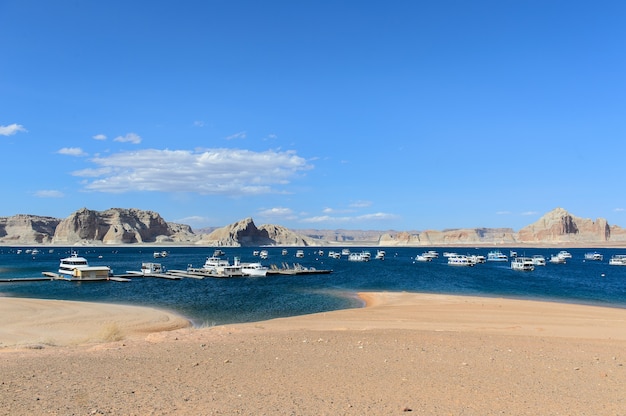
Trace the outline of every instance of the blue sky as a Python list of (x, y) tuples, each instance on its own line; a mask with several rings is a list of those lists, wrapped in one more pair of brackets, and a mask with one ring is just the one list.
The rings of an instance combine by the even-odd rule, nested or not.
[(417, 230), (469, 227), (524, 227), (558, 206), (583, 218), (605, 218), (613, 225), (626, 226), (626, 194), (623, 190), (626, 149), (626, 2), (618, 1), (306, 1), (60, 1), (1, 0), (0, 5), (0, 133), (2, 197), (0, 217), (24, 213), (64, 218), (78, 209), (138, 208), (157, 211), (168, 221), (187, 223), (193, 227), (222, 226), (251, 216), (257, 225), (271, 223), (291, 228)]

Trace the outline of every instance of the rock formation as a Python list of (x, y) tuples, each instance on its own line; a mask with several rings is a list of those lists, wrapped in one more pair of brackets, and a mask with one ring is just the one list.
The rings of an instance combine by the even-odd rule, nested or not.
[(134, 209), (114, 208), (100, 212), (84, 208), (75, 212), (59, 223), (54, 234), (53, 243), (58, 244), (96, 243), (113, 244), (166, 242), (191, 242), (197, 240), (190, 227), (181, 225), (169, 225), (157, 212)]
[(312, 239), (308, 239), (297, 234), (283, 227), (274, 225), (263, 225), (257, 228), (252, 218), (247, 218), (233, 224), (215, 230), (209, 234), (203, 236), (197, 244), (216, 246), (252, 246), (275, 245), (282, 245), (305, 246), (312, 245)]
[(9, 217), (0, 217), (0, 243), (15, 245), (46, 244), (51, 243), (56, 228), (60, 221), (56, 218), (31, 215), (21, 214)]
[[(517, 241), (521, 243), (601, 243), (611, 241), (611, 229), (605, 219), (600, 218), (595, 221), (574, 216), (570, 214), (565, 210), (561, 208), (556, 208), (543, 216), (536, 222), (521, 229), (517, 234)], [(620, 231), (616, 230), (616, 236)]]
[(257, 228), (252, 219), (247, 218), (225, 227), (215, 229), (208, 234), (195, 234), (188, 225), (168, 223), (157, 212), (134, 209), (112, 208), (101, 212), (82, 208), (63, 220), (54, 218), (29, 215), (17, 215), (10, 217), (0, 217), (0, 244), (13, 245), (55, 244), (60, 245), (91, 244), (128, 244), (139, 243), (203, 245), (214, 246), (257, 246), (270, 245), (293, 246), (314, 246), (338, 244), (393, 246), (530, 245), (576, 245), (581, 246), (618, 245), (626, 243), (626, 229), (609, 225), (605, 219), (599, 218), (595, 220), (576, 217), (560, 207), (550, 211), (534, 223), (522, 228), (517, 234), (511, 228), (475, 228), (443, 230), (409, 231), (316, 230), (292, 230), (276, 225), (263, 225)]

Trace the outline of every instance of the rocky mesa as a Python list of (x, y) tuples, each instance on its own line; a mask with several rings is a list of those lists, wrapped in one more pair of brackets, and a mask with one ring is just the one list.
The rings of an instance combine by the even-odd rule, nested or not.
[(221, 246), (226, 247), (276, 245), (285, 246), (313, 246), (345, 244), (372, 246), (433, 246), (494, 245), (511, 246), (515, 245), (554, 246), (562, 245), (579, 246), (613, 246), (626, 245), (626, 230), (614, 225), (601, 218), (594, 220), (575, 216), (560, 207), (552, 210), (533, 223), (516, 232), (509, 228), (477, 228), (415, 231), (291, 230), (281, 226), (269, 224), (257, 227), (250, 217), (221, 228), (217, 228), (206, 234), (195, 234), (189, 225), (166, 222), (157, 212), (134, 209), (112, 208), (105, 211), (96, 211), (82, 208), (64, 219), (27, 215), (18, 215), (0, 218), (0, 244), (11, 245), (53, 244), (58, 245), (101, 244), (167, 244)]

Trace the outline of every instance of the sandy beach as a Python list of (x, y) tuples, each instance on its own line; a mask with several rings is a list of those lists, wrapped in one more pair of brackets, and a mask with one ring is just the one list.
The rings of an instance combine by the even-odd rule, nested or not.
[(0, 298), (0, 415), (50, 414), (55, 415), (385, 415), (401, 414), (446, 415), (626, 415), (626, 310), (554, 303), (457, 296), (387, 292), (359, 294), (368, 307), (252, 323), (192, 329), (183, 317), (156, 309), (90, 303)]

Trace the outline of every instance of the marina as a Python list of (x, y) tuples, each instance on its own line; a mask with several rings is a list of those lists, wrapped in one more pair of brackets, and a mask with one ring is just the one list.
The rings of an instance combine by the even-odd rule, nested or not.
[[(204, 268), (207, 259), (214, 256), (214, 248), (198, 247), (168, 247), (168, 256), (155, 261), (152, 248), (132, 247), (80, 247), (77, 256), (87, 259), (89, 267), (104, 267), (111, 270), (111, 275), (97, 280), (81, 280), (58, 273), (60, 260), (70, 257), (75, 248), (55, 247), (53, 254), (40, 247), (36, 257), (25, 254), (25, 247), (0, 247), (0, 289), (4, 296), (12, 296), (141, 304), (179, 311), (196, 322), (223, 323), (244, 322), (340, 309), (359, 307), (361, 302), (353, 293), (361, 291), (406, 291), (463, 294), (536, 299), (598, 304), (626, 307), (626, 267), (622, 267), (626, 249), (607, 249), (595, 250), (604, 256), (604, 261), (585, 260), (585, 254), (594, 250), (584, 249), (568, 249), (572, 256), (566, 263), (556, 264), (546, 261), (544, 265), (524, 274), (511, 269), (511, 262), (481, 262), (494, 249), (466, 247), (385, 247), (373, 248), (350, 246), (350, 253), (361, 253), (372, 250), (372, 261), (349, 261), (348, 256), (330, 257), (331, 252), (341, 254), (342, 247), (324, 247), (324, 256), (319, 255), (320, 247), (289, 248), (287, 257), (282, 255), (283, 247), (262, 247), (268, 251), (267, 261), (252, 255), (253, 248), (223, 248), (222, 265), (233, 267), (237, 258), (240, 265), (257, 263), (266, 268), (265, 277), (244, 276), (242, 272), (228, 276)], [(513, 248), (522, 257), (558, 258), (558, 249)], [(460, 265), (447, 265), (452, 253), (466, 257)], [(385, 250), (385, 261), (374, 261), (377, 250)], [(416, 257), (426, 254), (430, 261), (418, 261)], [(295, 259), (295, 253), (300, 250), (302, 257)]]

